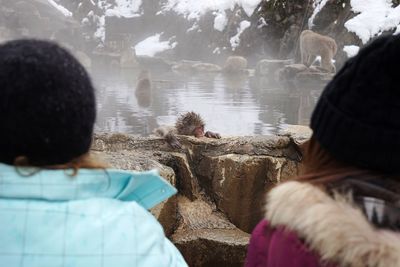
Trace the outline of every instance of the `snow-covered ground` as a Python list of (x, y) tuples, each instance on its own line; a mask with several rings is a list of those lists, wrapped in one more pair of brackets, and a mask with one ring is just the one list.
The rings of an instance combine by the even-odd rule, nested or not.
[(143, 56), (148, 56), (152, 57), (156, 55), (157, 53), (172, 49), (176, 46), (177, 42), (171, 42), (171, 38), (169, 41), (160, 41), (160, 39), (161, 33), (156, 33), (158, 34), (153, 35), (138, 43), (135, 47), (136, 55)]

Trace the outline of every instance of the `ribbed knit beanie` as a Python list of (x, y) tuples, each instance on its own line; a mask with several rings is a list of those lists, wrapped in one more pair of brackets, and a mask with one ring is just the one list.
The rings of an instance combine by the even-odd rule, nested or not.
[(314, 136), (325, 149), (335, 158), (358, 167), (389, 173), (400, 174), (400, 36), (389, 35), (377, 39), (361, 49), (355, 57), (349, 59), (324, 90), (313, 112), (311, 120), (311, 126)]
[(94, 90), (90, 79), (84, 68), (69, 52), (52, 42), (36, 40), (16, 40), (0, 45), (0, 162), (13, 164), (17, 156), (26, 156), (30, 163), (39, 166), (66, 163), (88, 151), (91, 143), (96, 111)]

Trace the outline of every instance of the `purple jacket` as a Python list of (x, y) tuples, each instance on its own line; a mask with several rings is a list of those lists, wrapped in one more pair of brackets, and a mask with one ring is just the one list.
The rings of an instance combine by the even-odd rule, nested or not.
[(328, 267), (332, 267), (336, 265), (321, 265), (319, 261), (319, 255), (308, 249), (297, 236), (294, 232), (288, 231), (282, 227), (274, 228), (269, 227), (269, 223), (265, 220), (262, 220), (253, 231), (248, 249), (245, 267), (317, 267), (321, 266)]
[(270, 191), (267, 196), (266, 212), (265, 219), (260, 222), (253, 231), (248, 249), (245, 267), (332, 267), (336, 266), (357, 267), (391, 267), (400, 266), (400, 233), (395, 231), (380, 229), (371, 224), (362, 211), (358, 208), (348, 199), (339, 195), (332, 197), (320, 189), (310, 184), (292, 181), (283, 183)]

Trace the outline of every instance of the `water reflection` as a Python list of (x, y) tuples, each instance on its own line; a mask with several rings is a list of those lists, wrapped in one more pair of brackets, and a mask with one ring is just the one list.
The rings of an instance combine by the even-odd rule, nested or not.
[(139, 70), (122, 70), (114, 71), (103, 69), (92, 70), (92, 75), (97, 89), (98, 107), (98, 116), (96, 126), (96, 132), (122, 132), (147, 136), (156, 128), (161, 125), (173, 125), (179, 114), (192, 110), (201, 114), (207, 123), (206, 129), (220, 133), (224, 136), (253, 135), (263, 135), (275, 133), (285, 124), (297, 124), (308, 125), (310, 115), (321, 92), (321, 88), (304, 88), (298, 87), (286, 88), (276, 84), (266, 78), (249, 77), (245, 75), (228, 76), (210, 73), (194, 75), (186, 73), (151, 73), (152, 81), (151, 105), (141, 105), (135, 97), (135, 90)]

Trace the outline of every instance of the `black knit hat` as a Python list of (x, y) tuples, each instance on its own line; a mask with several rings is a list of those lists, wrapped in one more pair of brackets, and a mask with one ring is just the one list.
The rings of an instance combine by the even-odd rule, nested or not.
[(0, 162), (13, 164), (16, 157), (21, 156), (27, 157), (30, 163), (37, 166), (65, 163), (87, 152), (90, 146), (96, 113), (94, 90), (90, 79), (86, 71), (81, 65), (69, 52), (52, 42), (35, 40), (16, 40), (0, 45)]
[(358, 167), (381, 171), (387, 173), (400, 173), (400, 36), (390, 36), (379, 37), (361, 50), (356, 56), (348, 60), (343, 67), (326, 87), (323, 92), (312, 115), (311, 121), (314, 137), (318, 140), (322, 147), (332, 154), (335, 158)]

